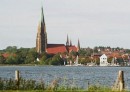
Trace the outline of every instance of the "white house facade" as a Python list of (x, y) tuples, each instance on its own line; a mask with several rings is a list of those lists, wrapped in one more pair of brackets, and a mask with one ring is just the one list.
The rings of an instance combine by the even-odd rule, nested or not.
[(104, 53), (100, 58), (100, 66), (108, 66), (109, 64), (107, 61), (107, 57)]

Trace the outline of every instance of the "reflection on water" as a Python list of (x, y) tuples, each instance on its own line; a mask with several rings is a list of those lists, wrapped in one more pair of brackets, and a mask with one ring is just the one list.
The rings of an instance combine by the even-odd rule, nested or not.
[(45, 84), (49, 84), (52, 80), (57, 79), (59, 79), (59, 83), (64, 86), (67, 85), (76, 86), (84, 88), (88, 87), (88, 85), (92, 85), (96, 84), (103, 85), (111, 87), (114, 83), (115, 79), (116, 81), (118, 71), (121, 70), (123, 70), (125, 75), (125, 84), (128, 89), (130, 89), (130, 67), (84, 67), (86, 66), (82, 67), (78, 66), (74, 67), (75, 66), (70, 67), (60, 66), (0, 66), (0, 77), (3, 78), (14, 78), (15, 76), (15, 70), (19, 70), (20, 71), (20, 75), (22, 78), (29, 79), (33, 79), (37, 81), (45, 80), (43, 81), (47, 83)]

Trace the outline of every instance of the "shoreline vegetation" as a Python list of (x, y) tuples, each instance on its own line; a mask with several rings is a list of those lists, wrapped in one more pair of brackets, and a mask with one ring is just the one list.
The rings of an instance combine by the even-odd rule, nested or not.
[[(9, 78), (11, 79), (4, 79), (0, 78), (0, 92), (22, 92), (20, 91), (25, 92), (23, 91), (28, 92), (129, 92), (127, 91), (126, 91), (124, 85), (125, 85), (124, 82), (124, 73), (123, 71), (119, 71), (117, 79), (117, 81), (114, 86), (110, 87), (108, 87), (104, 85), (97, 84), (91, 85), (88, 83), (88, 86), (84, 88), (80, 87), (73, 83), (74, 84), (67, 84), (64, 82), (68, 80), (61, 81), (59, 78), (57, 78), (48, 83), (45, 83), (43, 79), (39, 80), (40, 81), (29, 79), (24, 79), (19, 76), (19, 72), (17, 69), (15, 72), (15, 79)], [(62, 84), (60, 83), (63, 82)]]
[[(72, 86), (68, 85), (70, 86), (60, 85), (59, 86), (58, 81), (59, 80), (55, 79), (50, 83), (47, 85), (45, 84), (43, 80), (42, 80), (39, 82), (38, 82), (34, 80), (29, 80), (29, 79), (27, 80), (20, 78), (20, 80), (18, 84), (17, 81), (13, 79), (4, 79), (0, 78), (0, 92), (116, 92), (118, 91), (113, 91), (112, 88), (108, 87), (106, 87), (103, 85), (91, 85), (87, 88), (86, 89), (80, 88), (76, 86)], [(124, 91), (122, 92), (126, 92), (128, 91)]]

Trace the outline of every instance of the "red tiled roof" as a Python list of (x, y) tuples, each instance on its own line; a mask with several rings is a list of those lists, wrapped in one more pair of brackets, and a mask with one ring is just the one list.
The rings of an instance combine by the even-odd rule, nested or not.
[[(5, 53), (3, 54), (2, 54), (4, 58), (7, 58), (12, 55), (9, 53)], [(16, 56), (16, 54), (13, 54), (13, 56)]]
[(7, 53), (3, 53), (5, 54), (2, 54), (4, 58), (6, 58), (10, 55)]
[(120, 58), (122, 56), (119, 54), (120, 53), (115, 52), (111, 53), (112, 54), (108, 57), (113, 57)]
[(77, 52), (77, 48), (74, 46), (66, 46), (66, 47), (68, 51), (69, 52), (73, 51)]
[(50, 54), (55, 54), (60, 53), (67, 52), (66, 48), (64, 44), (47, 44), (47, 53)]

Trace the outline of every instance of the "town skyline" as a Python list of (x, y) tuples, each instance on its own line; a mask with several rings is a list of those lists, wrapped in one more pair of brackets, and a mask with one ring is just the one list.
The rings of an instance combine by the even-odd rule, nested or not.
[(71, 0), (68, 2), (64, 0), (57, 0), (53, 1), (47, 0), (38, 1), (32, 0), (24, 0), (20, 1), (14, 0), (9, 1), (7, 0), (2, 0), (0, 4), (1, 8), (0, 9), (0, 21), (1, 19), (0, 26), (0, 40), (1, 38), (0, 45), (0, 49), (4, 49), (8, 46), (15, 46), (28, 48), (35, 47), (36, 42), (36, 35), (38, 26), (38, 22), (39, 22), (41, 17), (40, 14), (41, 6), (43, 6), (45, 18), (46, 27), (48, 35), (48, 42), (51, 43), (61, 43), (65, 44), (67, 35), (67, 33), (73, 44), (77, 46), (78, 41), (78, 37), (82, 48), (88, 47), (103, 46), (117, 47), (130, 48), (130, 45), (128, 45), (129, 39), (130, 41), (129, 35), (130, 31), (130, 5), (129, 7), (130, 1), (126, 0), (125, 1), (117, 0), (113, 1), (111, 0), (107, 1), (101, 0), (97, 1), (95, 0), (89, 1), (91, 0), (80, 0), (82, 1), (76, 0)]

